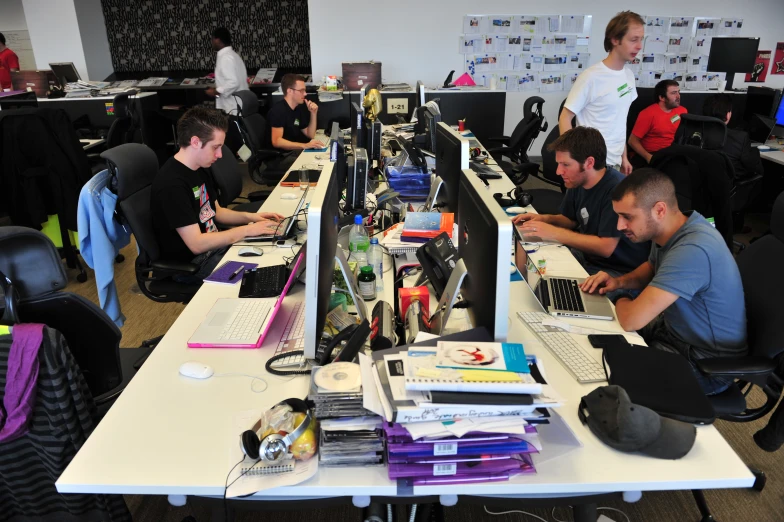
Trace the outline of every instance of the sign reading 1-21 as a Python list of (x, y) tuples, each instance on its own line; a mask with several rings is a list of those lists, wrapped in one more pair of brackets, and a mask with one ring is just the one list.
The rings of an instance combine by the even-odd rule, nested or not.
[(387, 114), (408, 114), (408, 98), (387, 98)]

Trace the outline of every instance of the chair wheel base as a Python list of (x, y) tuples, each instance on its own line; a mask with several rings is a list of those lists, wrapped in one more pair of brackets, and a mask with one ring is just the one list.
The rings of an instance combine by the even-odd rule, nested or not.
[(766, 484), (767, 478), (766, 474), (762, 471), (756, 471), (752, 471), (756, 479), (752, 487), (755, 491), (762, 492)]
[(76, 276), (76, 280), (81, 283), (83, 283), (87, 281), (87, 275), (85, 272), (81, 272)]

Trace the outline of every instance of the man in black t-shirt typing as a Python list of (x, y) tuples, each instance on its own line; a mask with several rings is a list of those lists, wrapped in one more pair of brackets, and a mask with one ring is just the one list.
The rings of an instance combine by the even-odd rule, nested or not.
[(305, 80), (303, 76), (289, 73), (283, 76), (281, 83), (281, 89), (284, 95), (283, 99), (272, 106), (268, 112), (267, 117), (270, 130), (268, 147), (290, 152), (281, 161), (267, 167), (284, 171), (288, 169), (302, 150), (323, 148), (324, 144), (314, 139), (316, 132), (318, 105), (306, 99), (306, 91)]
[[(569, 247), (588, 273), (593, 274), (601, 270), (610, 273), (621, 275), (634, 270), (647, 259), (650, 249), (650, 242), (635, 244), (617, 229), (618, 216), (613, 210), (611, 194), (613, 189), (625, 177), (615, 169), (606, 167), (606, 146), (600, 131), (589, 127), (576, 127), (564, 133), (547, 147), (555, 153), (558, 166), (556, 173), (563, 178), (567, 190), (557, 215), (521, 214), (513, 219), (524, 235), (536, 236), (545, 241), (556, 241)], [(615, 295), (607, 295), (612, 299)]]
[[(189, 262), (200, 265), (200, 271), (192, 276), (177, 278), (181, 282), (198, 284), (214, 270), (228, 246), (247, 237), (274, 233), (283, 217), (274, 213), (255, 213), (239, 212), (219, 206), (211, 176), (206, 170), (220, 157), (228, 122), (226, 115), (216, 110), (196, 107), (187, 111), (178, 121), (177, 128), (179, 151), (165, 163), (153, 182), (151, 193), (151, 213), (154, 230), (161, 250), (161, 257), (165, 260)], [(219, 232), (215, 223), (230, 225), (244, 225)]]

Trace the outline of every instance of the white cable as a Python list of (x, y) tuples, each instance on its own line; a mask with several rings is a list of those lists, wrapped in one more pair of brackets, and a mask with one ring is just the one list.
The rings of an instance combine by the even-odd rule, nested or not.
[[(252, 375), (241, 373), (224, 373), (220, 374), (214, 374), (213, 377), (225, 377), (240, 376), (247, 377), (251, 378), (251, 390), (255, 393), (261, 393), (265, 392), (268, 388), (268, 383), (264, 378)], [(254, 382), (258, 380), (264, 383), (264, 388), (258, 391), (254, 386)]]
[[(626, 521), (626, 522), (630, 522), (630, 517), (624, 512), (618, 509), (610, 507), (597, 507), (597, 510), (607, 510), (617, 512), (623, 515)], [(558, 519), (555, 515), (555, 511), (558, 507), (554, 507), (551, 514), (555, 522), (568, 522), (570, 521)]]
[(513, 510), (501, 512), (493, 512), (489, 511), (487, 507), (483, 506), (486, 513), (493, 515), (503, 515), (508, 514), (517, 513), (531, 517), (536, 519), (542, 522), (548, 522), (547, 520), (537, 515), (527, 512), (520, 510)]

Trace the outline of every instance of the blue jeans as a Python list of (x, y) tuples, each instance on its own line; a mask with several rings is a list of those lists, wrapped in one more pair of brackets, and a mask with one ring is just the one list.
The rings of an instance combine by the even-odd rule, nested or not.
[(649, 346), (666, 352), (679, 354), (686, 358), (690, 365), (696, 378), (706, 395), (716, 395), (726, 390), (732, 383), (733, 379), (706, 376), (700, 372), (694, 361), (705, 357), (687, 343), (675, 335), (666, 324), (662, 315), (661, 314), (638, 332)]
[[(583, 267), (589, 275), (594, 275), (600, 271), (604, 271), (613, 278), (619, 277), (625, 273), (617, 270), (596, 266), (587, 261), (583, 252), (574, 248), (569, 248), (572, 254)], [(614, 303), (615, 299), (623, 295), (629, 296), (636, 298), (640, 292), (639, 290), (617, 290), (604, 294)]]

